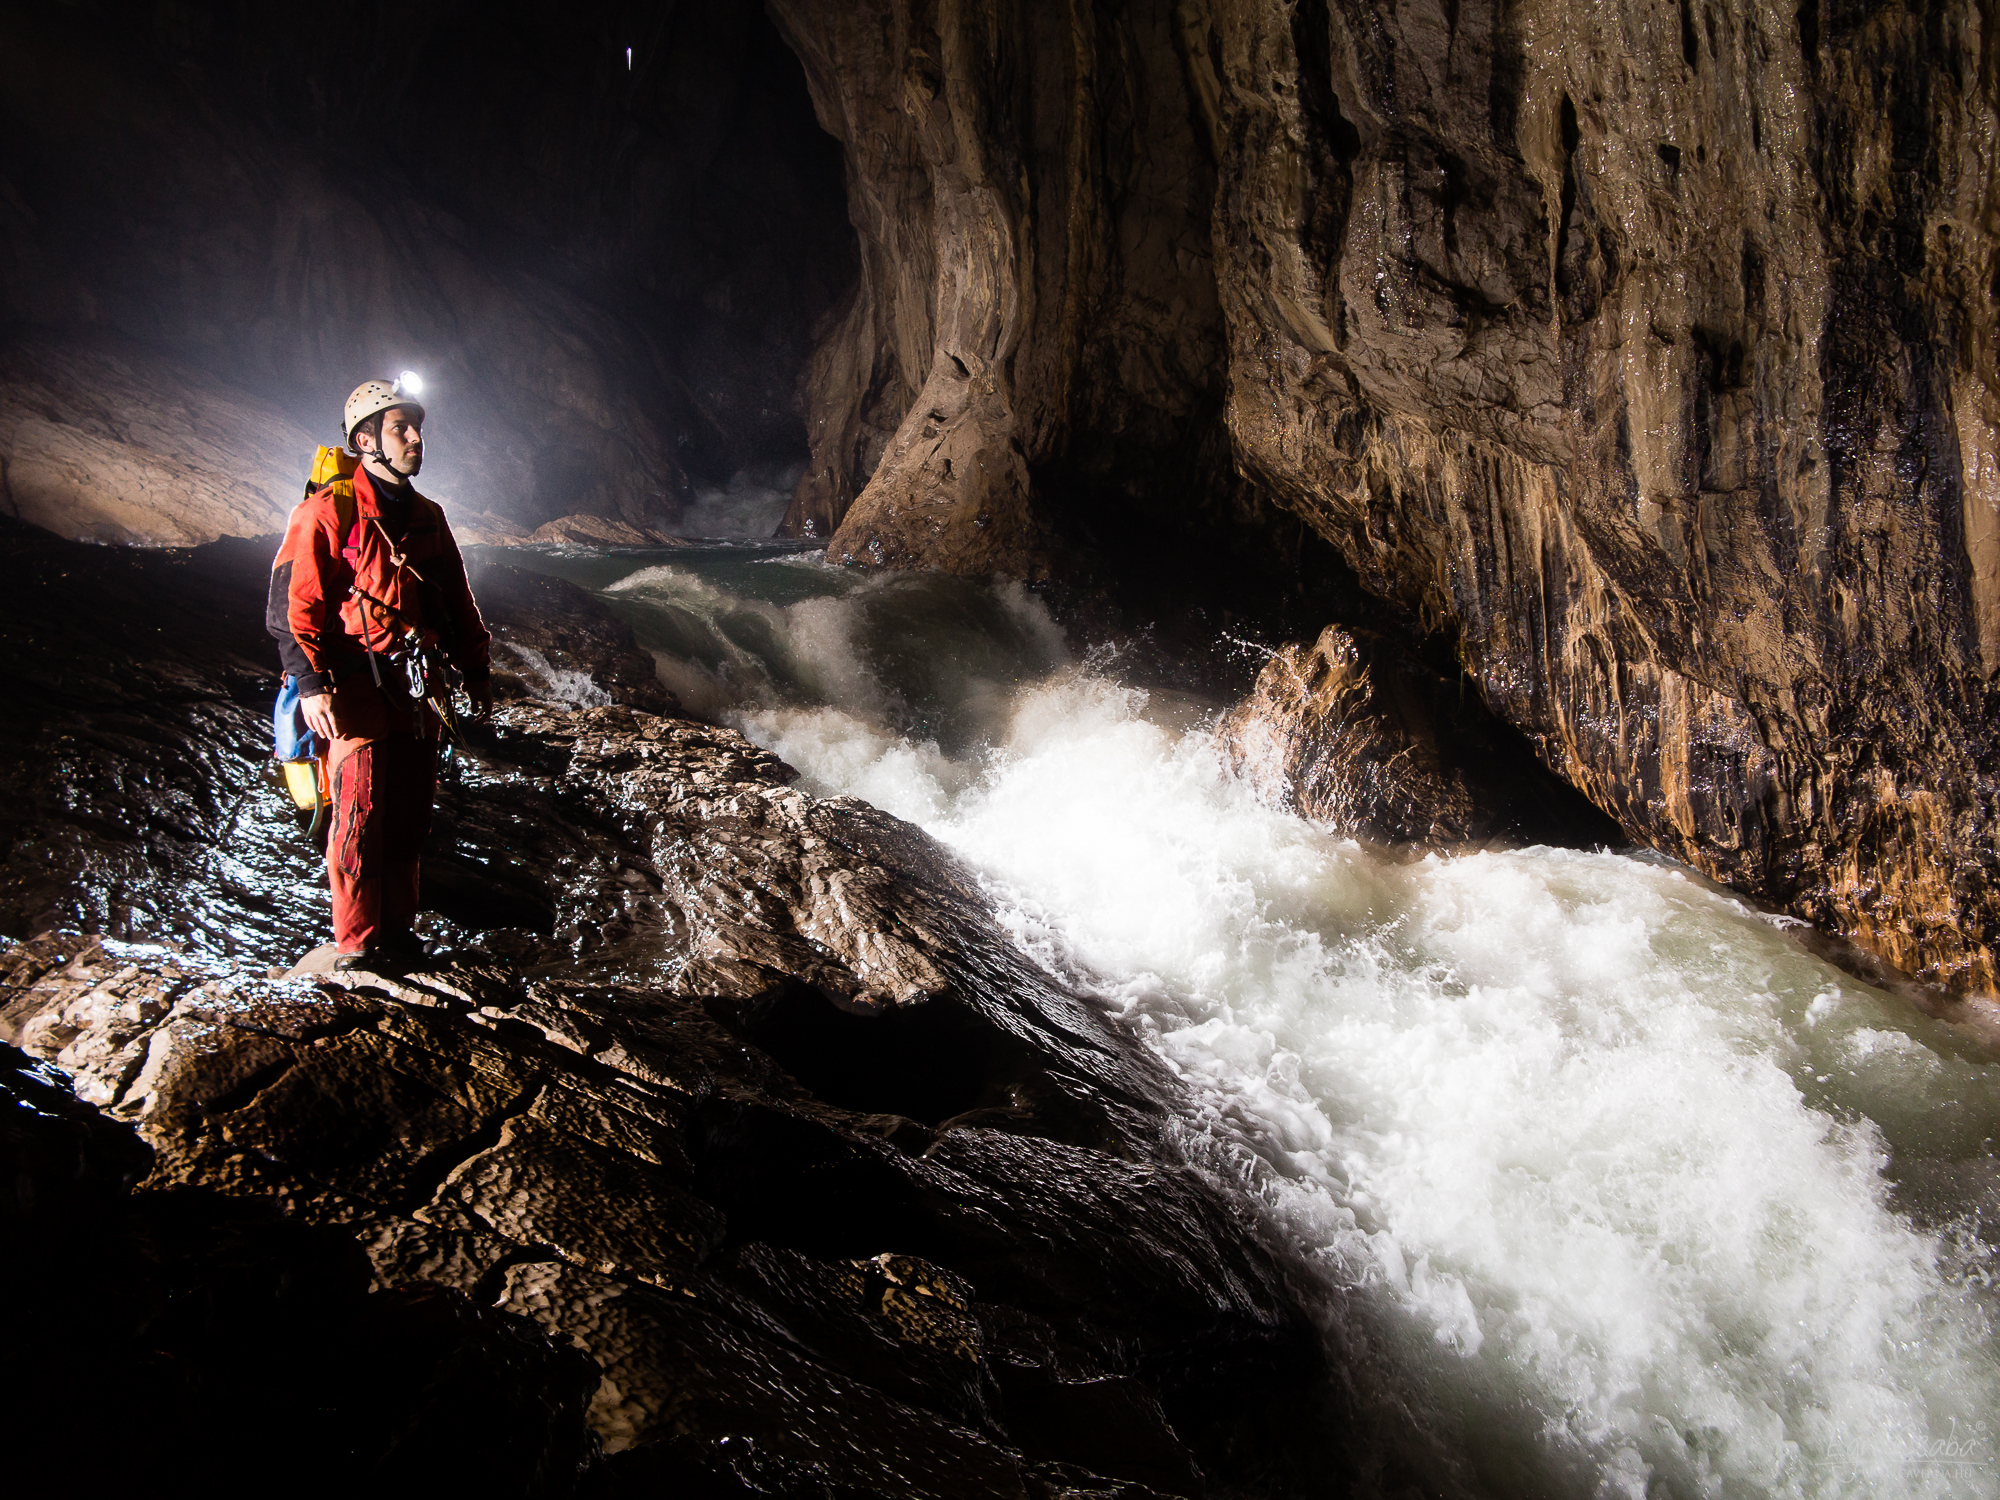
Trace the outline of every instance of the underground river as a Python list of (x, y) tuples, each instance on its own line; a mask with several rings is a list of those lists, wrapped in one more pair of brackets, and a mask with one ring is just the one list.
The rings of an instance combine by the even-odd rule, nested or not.
[[(1675, 866), (1645, 855), (1538, 848), (1450, 857), (1385, 853), (1262, 805), (1211, 751), (1205, 727), (1219, 705), (1125, 685), (1114, 652), (1075, 658), (1038, 600), (1016, 586), (838, 569), (787, 543), (613, 553), (509, 550), (496, 557), (582, 583), (627, 617), (689, 710), (734, 725), (796, 766), (815, 795), (853, 794), (922, 826), (973, 865), (1021, 946), (1116, 1017), (1185, 1079), (1196, 1105), (1181, 1127), (1187, 1157), (1255, 1213), (1268, 1239), (1325, 1290), (1324, 1327), (1371, 1432), (1448, 1493), (1595, 1496), (2000, 1495), (2000, 1376), (1994, 1279), (2000, 1230), (2000, 1072), (1975, 1042), (1813, 956), (1790, 930)], [(582, 678), (556, 685), (584, 702), (596, 689)]]

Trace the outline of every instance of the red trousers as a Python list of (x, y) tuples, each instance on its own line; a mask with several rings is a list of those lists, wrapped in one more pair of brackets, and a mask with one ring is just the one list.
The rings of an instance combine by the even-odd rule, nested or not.
[(349, 676), (334, 692), (332, 707), (336, 735), (329, 750), (327, 768), (332, 807), (327, 853), (335, 943), (342, 952), (357, 952), (410, 931), (417, 911), (421, 852), (431, 824), (438, 758), (438, 723), (430, 709), (409, 699), (394, 682), (379, 690), (368, 676)]

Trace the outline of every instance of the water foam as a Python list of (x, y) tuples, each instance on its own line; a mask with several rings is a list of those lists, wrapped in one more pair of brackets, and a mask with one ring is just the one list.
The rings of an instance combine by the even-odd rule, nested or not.
[(610, 693), (598, 685), (587, 672), (555, 667), (538, 648), (508, 642), (500, 642), (516, 659), (531, 688), (537, 690), (541, 696), (576, 707), (597, 707), (609, 705), (613, 701)]
[[(1134, 690), (1070, 665), (1032, 598), (987, 592), (976, 610), (903, 576), (780, 608), (726, 594), (665, 568), (627, 583), (715, 633), (709, 679), (739, 725), (801, 769), (808, 791), (854, 793), (923, 825), (980, 869), (1005, 921), (1030, 953), (1117, 1013), (1187, 1081), (1198, 1108), (1180, 1129), (1192, 1161), (1259, 1207), (1272, 1240), (1327, 1288), (1326, 1327), (1384, 1453), (1430, 1490), (1535, 1495), (1966, 1495), (2000, 1493), (1991, 1234), (1977, 1199), (1999, 1182), (2000, 1086), (1993, 1066), (1940, 1027), (1820, 963), (1773, 923), (1663, 861), (1540, 848), (1398, 862), (1262, 805), (1196, 734)], [(883, 632), (898, 609), (915, 653)], [(981, 656), (979, 633), (1008, 642)]]
[[(1929, 1069), (1992, 1126), (1992, 1069), (1942, 1054), (1912, 1032), (1923, 1026), (1808, 957), (1758, 916), (1674, 869), (1615, 854), (1540, 849), (1395, 864), (1259, 804), (1203, 743), (1147, 721), (1143, 695), (1082, 675), (1025, 692), (998, 755), (959, 784), (936, 755), (822, 709), (746, 725), (826, 790), (849, 790), (923, 824), (981, 868), (1024, 944), (1121, 1014), (1196, 1088), (1204, 1108), (1190, 1147), (1219, 1176), (1256, 1195), (1289, 1250), (1347, 1293), (1341, 1341), (1377, 1345), (1416, 1427), (1454, 1431), (1465, 1455), (1454, 1476), (1469, 1489), (1554, 1494), (1980, 1494), (1995, 1490), (1990, 1418), (2000, 1395), (1990, 1301), (1951, 1279), (1945, 1237), (1917, 1229), (1891, 1209), (1883, 1129), (1857, 1105)], [(1985, 1463), (1937, 1458), (1955, 1440)], [(1829, 1089), (1826, 1069), (1845, 1065), (1852, 1086)]]

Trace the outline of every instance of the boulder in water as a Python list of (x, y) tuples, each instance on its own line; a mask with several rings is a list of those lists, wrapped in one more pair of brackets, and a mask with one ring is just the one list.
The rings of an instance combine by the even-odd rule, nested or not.
[(1469, 681), (1446, 678), (1386, 639), (1368, 632), (1330, 625), (1313, 645), (1289, 644), (1271, 656), (1252, 692), (1218, 726), (1218, 738), (1233, 764), (1271, 801), (1317, 821), (1382, 842), (1454, 845), (1488, 842), (1621, 843), (1617, 827), (1536, 763), (1526, 747), (1488, 715)]
[[(684, 545), (682, 539), (650, 527), (599, 515), (573, 514), (550, 521), (523, 538), (527, 543), (597, 547), (671, 547)], [(496, 535), (495, 542), (512, 542), (515, 538)]]

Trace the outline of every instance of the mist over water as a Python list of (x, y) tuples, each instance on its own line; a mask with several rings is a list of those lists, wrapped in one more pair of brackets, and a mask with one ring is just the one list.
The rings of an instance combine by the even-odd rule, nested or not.
[(801, 769), (808, 791), (852, 793), (922, 825), (977, 867), (1011, 931), (1036, 959), (1097, 1000), (1186, 1079), (1197, 1106), (1178, 1127), (1190, 1160), (1256, 1209), (1270, 1241), (1326, 1289), (1325, 1327), (1385, 1459), (1440, 1493), (1571, 1496), (1932, 1496), (2000, 1494), (1994, 1241), (2000, 1226), (2000, 1070), (1970, 1041), (1810, 955), (1786, 929), (1664, 860), (1542, 848), (1454, 857), (1388, 855), (1261, 805), (1212, 751), (1197, 715), (1120, 683), (1109, 665), (1073, 662), (1039, 602), (1017, 587), (830, 569), (808, 551), (723, 548), (647, 556), (544, 558), (627, 614), (688, 706), (733, 723)]
[(684, 509), (672, 529), (674, 534), (692, 539), (727, 540), (764, 540), (773, 536), (786, 511), (803, 470), (803, 463), (746, 468), (736, 472), (724, 486), (699, 491)]

